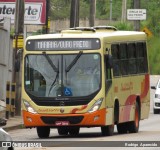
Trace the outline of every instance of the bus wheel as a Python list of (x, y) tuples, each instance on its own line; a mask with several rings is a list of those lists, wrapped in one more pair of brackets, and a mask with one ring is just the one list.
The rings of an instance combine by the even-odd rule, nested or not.
[(119, 134), (122, 134), (127, 133), (128, 129), (128, 124), (126, 123), (119, 123), (121, 124), (117, 124), (117, 130)]
[(68, 128), (64, 127), (59, 127), (60, 128), (57, 128), (59, 136), (60, 135), (68, 135)]
[(101, 132), (103, 136), (109, 136), (113, 135), (114, 131), (114, 125), (109, 125), (107, 126), (102, 126), (101, 128)]
[(79, 134), (80, 128), (81, 127), (70, 127), (69, 129), (69, 133), (71, 136), (75, 136)]
[(137, 133), (139, 131), (139, 127), (140, 115), (140, 111), (138, 103), (136, 103), (135, 116), (135, 117), (134, 121), (130, 122), (129, 123), (128, 128), (130, 133)]
[(41, 138), (48, 138), (50, 133), (50, 128), (48, 127), (37, 127), (37, 133), (40, 139)]

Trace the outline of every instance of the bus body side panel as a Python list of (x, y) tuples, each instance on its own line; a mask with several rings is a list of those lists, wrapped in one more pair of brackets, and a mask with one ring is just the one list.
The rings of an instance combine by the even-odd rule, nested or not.
[(144, 80), (143, 78), (143, 82), (141, 82), (141, 87), (143, 88), (141, 89), (142, 91), (140, 99), (141, 97), (141, 119), (145, 119), (149, 117), (150, 109), (150, 89), (149, 91), (150, 87), (150, 78), (149, 74), (146, 74)]
[[(119, 107), (119, 123), (127, 122), (132, 121), (135, 119), (135, 108), (136, 100), (140, 105), (140, 112), (141, 112), (140, 116), (141, 118), (139, 119), (144, 119), (148, 118), (150, 109), (150, 103), (149, 78), (148, 67), (146, 71), (145, 69), (145, 73), (130, 74), (124, 75), (120, 74), (116, 77), (113, 76), (113, 68), (112, 71), (112, 86), (110, 90), (112, 95), (111, 98), (112, 104), (107, 98), (106, 101), (106, 106), (112, 108), (113, 108), (112, 113), (112, 121), (114, 117), (114, 107), (115, 101), (118, 101)], [(127, 37), (124, 36), (124, 39), (108, 39), (108, 43), (118, 43), (118, 44), (122, 42), (123, 43), (127, 43), (126, 40)], [(143, 38), (138, 40), (139, 39), (129, 39), (132, 41), (128, 41), (132, 43), (137, 42), (141, 42), (146, 40), (144, 36)], [(130, 64), (125, 64), (128, 65)]]
[(114, 91), (113, 92), (114, 94), (113, 98), (118, 100), (120, 104), (119, 117), (119, 123), (127, 122), (129, 121), (133, 121), (135, 117), (135, 106), (136, 100), (140, 99), (140, 105), (141, 119), (143, 119), (148, 118), (150, 109), (150, 105), (149, 82), (149, 76), (147, 73), (146, 75), (136, 76), (127, 77), (119, 79), (113, 79), (113, 83), (114, 87), (113, 86)]
[(143, 119), (148, 118), (150, 109), (150, 94), (149, 89), (150, 85), (149, 78), (149, 74), (142, 74), (144, 75), (132, 76), (131, 77), (131, 83), (133, 84), (133, 88), (131, 88), (131, 94), (133, 98), (133, 100), (130, 100), (130, 103), (132, 103), (134, 102), (134, 105), (136, 100), (138, 101), (138, 100), (140, 101), (140, 105), (141, 119)]
[(130, 121), (133, 117), (131, 114), (133, 111), (133, 107), (130, 103), (126, 104), (126, 102), (128, 98), (130, 95), (130, 88), (131, 84), (130, 81), (130, 77), (122, 77), (118, 78), (114, 78), (113, 81), (113, 101), (118, 100), (119, 104), (119, 123), (124, 122)]

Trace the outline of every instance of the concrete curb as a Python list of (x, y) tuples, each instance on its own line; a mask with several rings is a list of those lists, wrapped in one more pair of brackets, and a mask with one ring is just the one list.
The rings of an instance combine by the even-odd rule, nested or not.
[(9, 131), (19, 129), (23, 129), (24, 127), (23, 118), (20, 116), (13, 116), (15, 117), (11, 117), (7, 120), (7, 124), (4, 126), (1, 127), (6, 131)]
[(23, 129), (24, 128), (24, 124), (20, 124), (11, 126), (1, 127), (6, 131), (8, 131), (6, 132), (14, 130), (19, 129)]

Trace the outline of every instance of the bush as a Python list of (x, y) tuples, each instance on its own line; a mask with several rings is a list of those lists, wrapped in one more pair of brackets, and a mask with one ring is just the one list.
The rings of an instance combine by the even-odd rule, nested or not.
[(149, 39), (148, 40), (148, 47), (149, 61), (150, 73), (153, 74), (160, 74), (160, 62), (159, 64), (160, 60), (159, 47), (159, 37), (153, 37)]
[(113, 25), (119, 30), (125, 30), (129, 31), (133, 30), (133, 25), (129, 23), (125, 22), (119, 22)]

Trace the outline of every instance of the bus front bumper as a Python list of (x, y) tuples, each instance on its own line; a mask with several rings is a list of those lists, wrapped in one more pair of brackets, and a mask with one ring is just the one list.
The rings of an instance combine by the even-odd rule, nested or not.
[(30, 128), (30, 127), (47, 126), (53, 127), (64, 126), (84, 126), (88, 127), (93, 126), (104, 126), (106, 122), (106, 109), (102, 109), (92, 113), (78, 114), (71, 114), (55, 115), (37, 114), (33, 114), (24, 110), (22, 111), (23, 115), (24, 123), (25, 127)]

